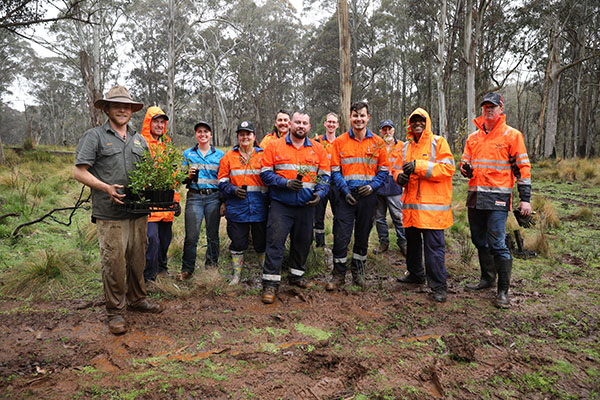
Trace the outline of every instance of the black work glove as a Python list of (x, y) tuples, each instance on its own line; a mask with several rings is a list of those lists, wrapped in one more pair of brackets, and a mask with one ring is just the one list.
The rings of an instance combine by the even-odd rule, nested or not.
[(289, 179), (286, 183), (286, 187), (289, 189), (296, 191), (298, 191), (302, 189), (303, 187), (302, 183), (300, 180), (294, 179)]
[(371, 186), (369, 185), (365, 185), (358, 188), (357, 192), (361, 197), (365, 197), (368, 196), (373, 193), (373, 190)]
[(532, 215), (522, 215), (521, 212), (520, 208), (516, 208), (512, 211), (519, 225), (520, 226), (524, 228), (529, 228), (533, 226), (537, 224), (533, 218), (533, 213), (532, 211)]
[(179, 203), (175, 203), (174, 207), (174, 216), (176, 217), (180, 216), (182, 211)]
[(319, 195), (315, 193), (313, 193), (313, 198), (306, 203), (307, 206), (313, 207), (318, 205), (321, 199)]
[(235, 195), (240, 199), (245, 199), (247, 195), (247, 190), (242, 188), (243, 187), (238, 187), (235, 191)]
[(509, 160), (513, 174), (516, 178), (520, 179), (521, 177), (520, 169), (516, 163), (516, 156), (512, 156), (514, 157), (510, 157)]
[(345, 196), (345, 200), (349, 205), (353, 206), (357, 204), (357, 201), (351, 193), (349, 193)]
[(465, 177), (468, 178), (472, 178), (473, 176), (473, 170), (470, 164), (468, 163), (464, 163), (460, 169), (461, 174)]
[(409, 181), (409, 177), (406, 173), (403, 173), (399, 174), (396, 181), (398, 185), (403, 186), (407, 185), (407, 184)]
[(403, 169), (403, 173), (409, 176), (414, 172), (416, 165), (416, 161), (412, 161), (404, 164), (402, 168)]

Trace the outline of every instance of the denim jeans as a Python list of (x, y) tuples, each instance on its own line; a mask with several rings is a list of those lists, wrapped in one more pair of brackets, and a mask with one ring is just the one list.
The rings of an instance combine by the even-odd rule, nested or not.
[(507, 247), (505, 242), (506, 232), (506, 224), (508, 212), (499, 210), (480, 210), (473, 208), (468, 208), (468, 217), (471, 233), (471, 240), (478, 250), (484, 250), (488, 249), (495, 259), (512, 259), (510, 252)]
[(182, 261), (182, 272), (194, 273), (197, 251), (197, 244), (199, 239), (203, 218), (206, 222), (207, 251), (206, 249), (205, 263), (207, 266), (217, 264), (219, 256), (219, 246), (220, 203), (218, 192), (206, 195), (188, 192), (185, 209), (185, 234), (184, 247)]
[(156, 221), (152, 222), (148, 222), (147, 234), (148, 238), (148, 244), (146, 252), (146, 266), (144, 272), (144, 277), (145, 281), (151, 280), (155, 280), (156, 276), (163, 271), (167, 272), (168, 249), (172, 239), (172, 221)]
[(380, 243), (389, 243), (389, 238), (387, 218), (387, 212), (388, 208), (395, 228), (398, 246), (407, 244), (402, 219), (402, 207), (401, 194), (397, 195), (387, 196), (377, 195), (377, 206), (375, 214), (375, 223)]

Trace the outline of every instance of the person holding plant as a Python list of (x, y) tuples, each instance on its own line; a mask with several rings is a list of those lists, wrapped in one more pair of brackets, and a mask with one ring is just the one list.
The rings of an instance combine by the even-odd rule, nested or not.
[(250, 231), (252, 234), (252, 242), (259, 261), (259, 266), (263, 267), (265, 257), (266, 237), (267, 203), (268, 189), (260, 177), (260, 172), (263, 149), (255, 145), (256, 136), (254, 126), (251, 121), (242, 121), (237, 128), (238, 145), (233, 147), (221, 160), (218, 174), (219, 188), (225, 199), (227, 226), (227, 232), (231, 242), (229, 249), (231, 253), (233, 268), (233, 275), (230, 285), (235, 285), (239, 283), (243, 264), (244, 253), (248, 247)]
[(115, 86), (108, 91), (104, 98), (96, 101), (94, 105), (105, 112), (109, 118), (106, 123), (85, 132), (77, 147), (74, 174), (76, 180), (90, 187), (92, 192), (92, 222), (96, 223), (100, 250), (100, 257), (109, 331), (114, 334), (121, 334), (127, 332), (127, 324), (124, 318), (125, 307), (133, 311), (159, 313), (164, 310), (164, 306), (150, 301), (146, 297), (146, 288), (143, 276), (147, 238), (147, 216), (128, 212), (124, 206), (124, 194), (120, 192), (127, 186), (129, 173), (136, 169), (136, 162), (140, 162), (148, 149), (148, 145), (142, 136), (134, 132), (128, 125), (133, 114), (142, 108), (144, 104), (133, 101), (127, 89), (121, 86)]
[[(172, 238), (172, 228), (174, 216), (177, 216), (182, 212), (177, 203), (176, 211), (162, 212), (152, 212), (148, 219), (148, 226), (147, 230), (148, 244), (146, 252), (146, 266), (144, 272), (144, 278), (147, 283), (156, 279), (157, 275), (168, 273), (167, 262), (168, 258), (167, 254)], [(161, 108), (154, 106), (148, 108), (144, 119), (141, 134), (148, 144), (152, 158), (156, 157), (157, 149), (165, 149), (165, 144), (172, 141), (166, 133), (168, 117)], [(179, 204), (180, 197), (179, 193), (175, 191), (174, 201)]]
[(204, 121), (200, 121), (194, 126), (195, 136), (198, 143), (194, 146), (184, 151), (183, 166), (189, 168), (188, 178), (184, 181), (188, 189), (185, 210), (185, 235), (182, 262), (182, 270), (178, 277), (179, 280), (186, 280), (191, 278), (196, 267), (197, 245), (203, 220), (205, 220), (206, 226), (207, 248), (205, 258), (205, 268), (214, 267), (218, 264), (220, 242), (219, 237), (220, 213), (220, 203), (218, 184), (218, 173), (220, 160), (224, 156), (224, 152), (211, 145), (212, 131), (210, 124)]
[[(397, 158), (392, 168), (394, 179), (399, 185), (405, 188), (402, 198), (403, 206), (403, 222), (407, 243), (407, 251), (406, 260), (408, 273), (397, 280), (404, 284), (425, 284), (425, 274), (431, 291), (430, 296), (435, 302), (445, 302), (447, 298), (447, 272), (445, 266), (445, 243), (444, 230), (453, 225), (453, 216), (451, 207), (452, 195), (452, 177), (455, 171), (455, 163), (448, 143), (442, 136), (434, 135), (431, 129), (430, 115), (422, 108), (416, 108), (408, 119), (409, 125), (401, 157)], [(423, 266), (423, 255), (425, 260), (425, 272)]]
[(262, 180), (270, 189), (271, 200), (267, 223), (266, 252), (262, 278), (263, 288), (262, 303), (273, 304), (279, 286), (286, 239), (290, 235), (290, 284), (302, 288), (308, 288), (311, 284), (304, 276), (306, 269), (306, 260), (311, 246), (314, 214), (315, 208), (328, 192), (330, 172), (328, 156), (322, 145), (307, 137), (311, 127), (309, 115), (301, 110), (292, 115), (290, 134), (270, 143), (264, 151), (260, 176)]
[(351, 265), (351, 271), (354, 284), (365, 287), (364, 269), (367, 256), (369, 235), (372, 228), (376, 202), (375, 192), (385, 183), (389, 174), (389, 166), (386, 145), (382, 138), (372, 133), (366, 126), (370, 118), (367, 102), (356, 102), (351, 105), (350, 112), (351, 129), (334, 140), (331, 164), (332, 178), (339, 193), (333, 227), (334, 241), (333, 253), (334, 263), (331, 279), (325, 289), (332, 292), (345, 283), (347, 256), (348, 248), (354, 229), (354, 244)]

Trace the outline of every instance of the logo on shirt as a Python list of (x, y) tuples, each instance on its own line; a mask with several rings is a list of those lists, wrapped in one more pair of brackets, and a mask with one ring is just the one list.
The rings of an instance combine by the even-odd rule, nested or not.
[(504, 201), (495, 201), (495, 205), (498, 206), (506, 207), (504, 206), (506, 206), (506, 202)]

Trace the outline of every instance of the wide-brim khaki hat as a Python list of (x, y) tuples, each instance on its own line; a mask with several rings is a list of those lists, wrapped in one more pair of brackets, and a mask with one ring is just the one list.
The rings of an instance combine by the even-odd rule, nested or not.
[(107, 104), (111, 102), (116, 103), (132, 104), (132, 111), (135, 112), (139, 111), (143, 108), (144, 104), (133, 100), (129, 92), (125, 87), (119, 86), (114, 86), (107, 92), (103, 99), (96, 100), (94, 104), (95, 107), (103, 110)]

